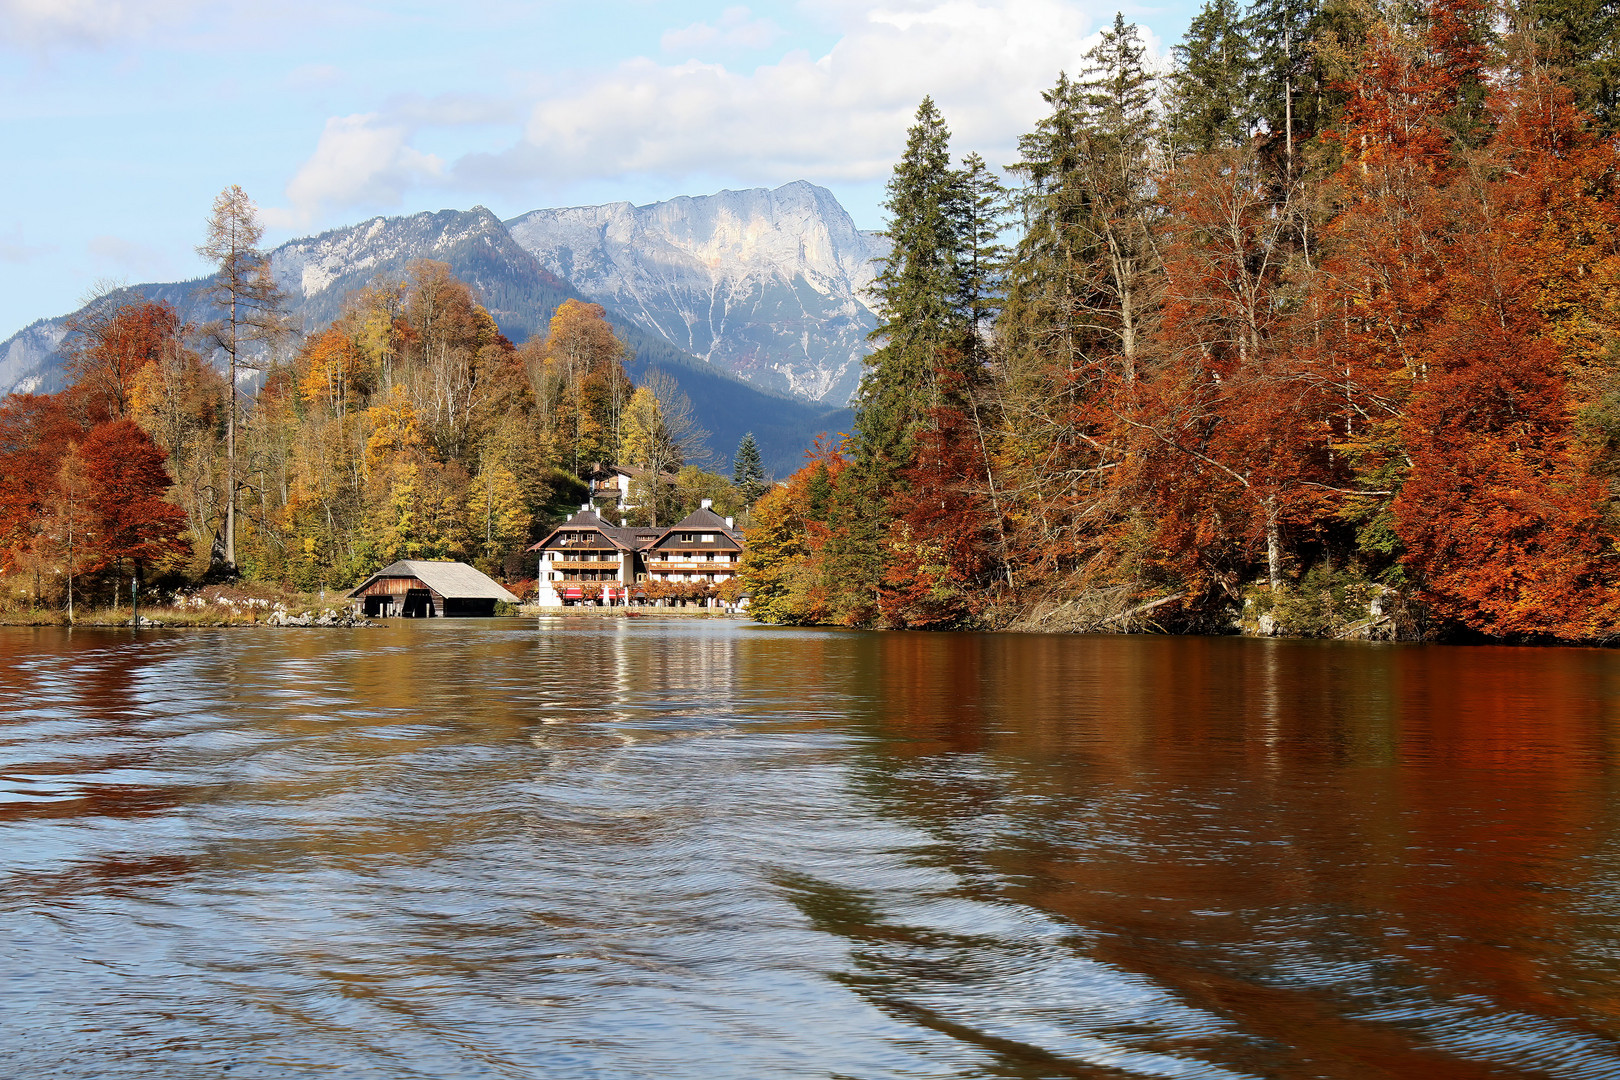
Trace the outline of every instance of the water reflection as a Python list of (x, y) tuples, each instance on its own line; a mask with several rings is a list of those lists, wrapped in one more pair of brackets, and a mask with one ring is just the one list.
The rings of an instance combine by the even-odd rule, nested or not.
[(0, 690), (14, 705), (0, 726), (0, 910), (11, 947), (0, 964), (0, 1048), (29, 1074), (286, 1076), (340, 1071), (379, 1076), (1620, 1076), (1615, 723), (1620, 657), (1597, 651), (1365, 647), (1303, 642), (801, 632), (703, 622), (554, 619), (536, 622), (399, 622), (374, 630), (165, 633), (0, 632)]

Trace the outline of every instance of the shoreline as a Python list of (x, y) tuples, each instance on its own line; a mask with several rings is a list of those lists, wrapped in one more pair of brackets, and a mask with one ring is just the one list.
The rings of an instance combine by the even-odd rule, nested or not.
[[(160, 607), (149, 608), (143, 605), (140, 610), (140, 629), (168, 629), (246, 627), (299, 627), (298, 623), (278, 623), (261, 611), (201, 611)], [(707, 609), (542, 608), (525, 606), (510, 614), (490, 616), (491, 619), (573, 618), (731, 619), (749, 621), (747, 615)], [(31, 628), (57, 627), (64, 628), (133, 629), (129, 608), (98, 609), (76, 614), (72, 622), (60, 611), (0, 612), (0, 627)], [(397, 621), (416, 621), (420, 620), (377, 619), (360, 625), (382, 626)], [(313, 610), (308, 615), (314, 620), (321, 612)]]

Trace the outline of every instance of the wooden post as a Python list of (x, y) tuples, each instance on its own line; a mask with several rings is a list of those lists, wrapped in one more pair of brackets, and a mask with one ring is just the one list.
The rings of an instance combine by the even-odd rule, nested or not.
[(138, 575), (132, 575), (131, 582), (132, 614), (132, 628), (139, 630), (138, 596)]

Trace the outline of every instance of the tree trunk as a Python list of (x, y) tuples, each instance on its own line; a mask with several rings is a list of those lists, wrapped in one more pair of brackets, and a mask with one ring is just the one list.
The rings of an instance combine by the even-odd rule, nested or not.
[(228, 467), (225, 542), (225, 561), (233, 570), (236, 566), (235, 529), (235, 514), (237, 490), (236, 433), (236, 399), (238, 347), (238, 323), (236, 297), (233, 289), (230, 302), (229, 329), (231, 345), (229, 350), (227, 452)]
[(1274, 493), (1265, 498), (1267, 559), (1269, 583), (1274, 594), (1282, 588), (1282, 551), (1276, 497)]

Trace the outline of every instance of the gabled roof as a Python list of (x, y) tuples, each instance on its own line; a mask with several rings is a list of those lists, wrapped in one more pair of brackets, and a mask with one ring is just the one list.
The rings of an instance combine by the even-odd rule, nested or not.
[(528, 551), (544, 550), (550, 545), (559, 532), (573, 530), (593, 530), (600, 533), (617, 547), (628, 550), (634, 547), (633, 538), (627, 538), (624, 534), (634, 530), (626, 530), (612, 525), (603, 519), (594, 511), (588, 509), (575, 512), (565, 521), (557, 526), (540, 541), (530, 547)]
[(406, 577), (419, 579), (434, 592), (447, 599), (490, 599), (519, 604), (519, 598), (473, 567), (460, 562), (403, 560), (396, 562), (373, 574), (348, 594), (351, 599), (377, 579)]
[(693, 512), (676, 524), (661, 531), (658, 537), (650, 546), (655, 547), (662, 545), (671, 534), (679, 532), (712, 533), (724, 536), (726, 540), (740, 548), (743, 542), (736, 530), (728, 526), (726, 520), (707, 506)]

